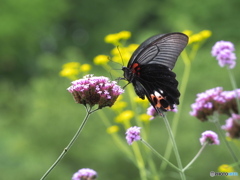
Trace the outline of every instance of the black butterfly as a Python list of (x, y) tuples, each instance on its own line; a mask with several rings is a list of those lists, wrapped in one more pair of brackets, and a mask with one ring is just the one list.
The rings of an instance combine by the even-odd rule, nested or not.
[(151, 37), (142, 43), (136, 50), (132, 55), (128, 63), (127, 67), (123, 67), (122, 69), (124, 72), (124, 79), (133, 84), (136, 93), (140, 98), (144, 99), (146, 96), (153, 107), (160, 113), (163, 111), (174, 109), (174, 104), (179, 104), (180, 93), (177, 88), (179, 82), (175, 79), (176, 75), (172, 70), (176, 62), (178, 57), (182, 51), (186, 46), (188, 42), (188, 37), (184, 34), (175, 32), (175, 33), (162, 34)]

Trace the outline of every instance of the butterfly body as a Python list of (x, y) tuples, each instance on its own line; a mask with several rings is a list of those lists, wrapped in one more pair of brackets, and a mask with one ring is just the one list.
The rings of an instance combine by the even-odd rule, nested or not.
[(188, 40), (187, 36), (181, 33), (171, 33), (167, 34), (157, 35), (148, 39), (141, 44), (133, 54), (129, 61), (128, 66), (121, 69), (124, 71), (124, 77), (128, 82), (133, 84), (136, 93), (140, 98), (144, 99), (145, 95), (154, 108), (159, 111), (165, 111), (169, 110), (174, 109), (174, 104), (179, 104), (180, 93), (177, 88), (179, 82), (175, 79), (176, 75), (172, 70), (178, 57), (187, 44)]

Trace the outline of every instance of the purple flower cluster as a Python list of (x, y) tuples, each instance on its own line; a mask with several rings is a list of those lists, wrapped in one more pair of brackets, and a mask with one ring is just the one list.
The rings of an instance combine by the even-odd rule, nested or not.
[(91, 169), (87, 168), (83, 168), (79, 170), (75, 173), (74, 174), (72, 178), (72, 180), (95, 180), (97, 177), (97, 172)]
[(220, 142), (218, 138), (218, 135), (214, 132), (209, 130), (207, 131), (206, 131), (202, 133), (202, 137), (199, 139), (202, 146), (205, 142), (209, 142), (207, 143), (214, 145), (212, 144), (219, 145), (220, 143)]
[[(158, 114), (155, 109), (151, 104), (150, 106), (147, 110), (147, 114), (151, 116), (150, 119), (151, 120), (155, 118)], [(174, 109), (171, 109), (167, 111), (177, 112), (178, 110), (177, 111), (177, 107), (175, 104), (173, 105)]]
[(111, 107), (114, 103), (119, 95), (123, 93), (124, 91), (121, 87), (117, 85), (115, 81), (111, 81), (106, 77), (101, 76), (99, 77), (95, 77), (92, 75), (87, 75), (82, 79), (76, 80), (71, 83), (72, 85), (67, 89), (73, 96), (76, 102), (81, 104), (93, 106), (97, 104), (98, 104), (100, 109), (106, 106), (110, 106)]
[(133, 126), (135, 127), (131, 127), (126, 131), (125, 135), (126, 133), (126, 139), (129, 145), (130, 145), (135, 141), (137, 141), (141, 139), (140, 135), (140, 131), (141, 127)]
[(238, 114), (232, 114), (232, 116), (226, 120), (226, 124), (222, 126), (222, 130), (223, 128), (226, 132), (227, 130), (227, 136), (231, 137), (232, 138), (240, 138), (240, 115)]
[(233, 43), (232, 43), (228, 41), (217, 41), (213, 47), (211, 52), (212, 56), (215, 56), (218, 61), (219, 65), (222, 67), (227, 66), (231, 69), (235, 67), (236, 63), (236, 56), (234, 52), (233, 52), (235, 49)]
[(196, 102), (191, 105), (192, 109), (192, 112), (191, 110), (190, 115), (194, 116), (201, 120), (202, 121), (207, 121), (209, 116), (213, 115), (214, 112), (217, 112), (221, 114), (226, 114), (230, 116), (231, 112), (238, 113), (236, 99), (240, 97), (240, 88), (235, 91), (223, 91), (223, 87), (215, 87), (217, 88), (210, 89), (205, 91), (205, 92), (197, 94), (197, 97), (195, 101)]

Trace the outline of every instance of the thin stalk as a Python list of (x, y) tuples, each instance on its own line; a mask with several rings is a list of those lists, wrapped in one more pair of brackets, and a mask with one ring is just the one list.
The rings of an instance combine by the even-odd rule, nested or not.
[(87, 108), (86, 106), (87, 113), (84, 119), (79, 128), (69, 143), (64, 149), (60, 155), (57, 159), (52, 165), (41, 178), (40, 180), (44, 180), (48, 175), (56, 166), (66, 154), (70, 149), (71, 147), (74, 143), (78, 137), (85, 125), (89, 117), (92, 112), (91, 111), (92, 108), (87, 109)]
[[(191, 63), (186, 51), (185, 49), (182, 53), (182, 58), (184, 61), (185, 67), (182, 79), (180, 88), (179, 88), (181, 93), (180, 100), (180, 104), (178, 107), (178, 112), (174, 114), (174, 116), (172, 122), (172, 132), (175, 137), (177, 130), (177, 128), (179, 123), (180, 117), (182, 110), (182, 106), (186, 90), (188, 82), (190, 75), (191, 67)], [(165, 151), (164, 156), (166, 159), (169, 159), (172, 151), (172, 145), (170, 141), (168, 141), (167, 146)], [(164, 161), (161, 165), (160, 170), (163, 171), (164, 171), (167, 165)]]
[(198, 157), (199, 157), (203, 150), (206, 146), (208, 143), (209, 142), (205, 142), (198, 152), (192, 160), (184, 167), (182, 171), (184, 172), (186, 170), (194, 163), (192, 162), (195, 162)]
[(179, 172), (181, 172), (181, 170), (169, 161), (160, 154), (149, 144), (145, 141), (146, 140), (141, 139), (141, 142), (145, 145), (156, 155), (161, 159), (167, 163), (169, 164), (167, 165), (169, 165), (173, 168)]
[(172, 143), (173, 150), (175, 154), (179, 170), (180, 169), (181, 169), (180, 173), (179, 171), (182, 180), (186, 180), (186, 178), (184, 172), (182, 171), (183, 168), (181, 160), (177, 146), (175, 140), (174, 136), (171, 129), (170, 125), (166, 116), (163, 116), (164, 121), (168, 132), (170, 137), (170, 139)]
[[(111, 133), (113, 134), (109, 134), (112, 136), (113, 140), (118, 146), (121, 150), (122, 148), (122, 151), (126, 153), (128, 158), (130, 158), (134, 163), (134, 159), (133, 154), (130, 150), (126, 145), (127, 144), (125, 140), (124, 142), (117, 133)], [(98, 111), (99, 117), (101, 117), (102, 120), (106, 127), (110, 127), (112, 125), (109, 121), (109, 119), (103, 111)]]
[(147, 180), (147, 176), (145, 166), (145, 164), (140, 151), (139, 147), (137, 143), (136, 143), (132, 145), (133, 151), (136, 158), (136, 162), (140, 173), (141, 180)]

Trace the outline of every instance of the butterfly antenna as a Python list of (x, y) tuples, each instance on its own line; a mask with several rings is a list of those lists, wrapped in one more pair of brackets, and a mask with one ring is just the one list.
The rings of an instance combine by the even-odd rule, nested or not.
[(119, 48), (119, 46), (117, 46), (118, 51), (122, 61), (122, 66), (124, 66), (124, 63), (123, 58), (121, 52)]
[[(122, 67), (123, 65), (121, 63), (114, 61), (108, 56), (108, 60), (111, 62), (118, 64)], [(123, 70), (121, 69), (113, 69), (116, 70)], [(122, 58), (122, 57), (121, 56), (121, 58)]]

